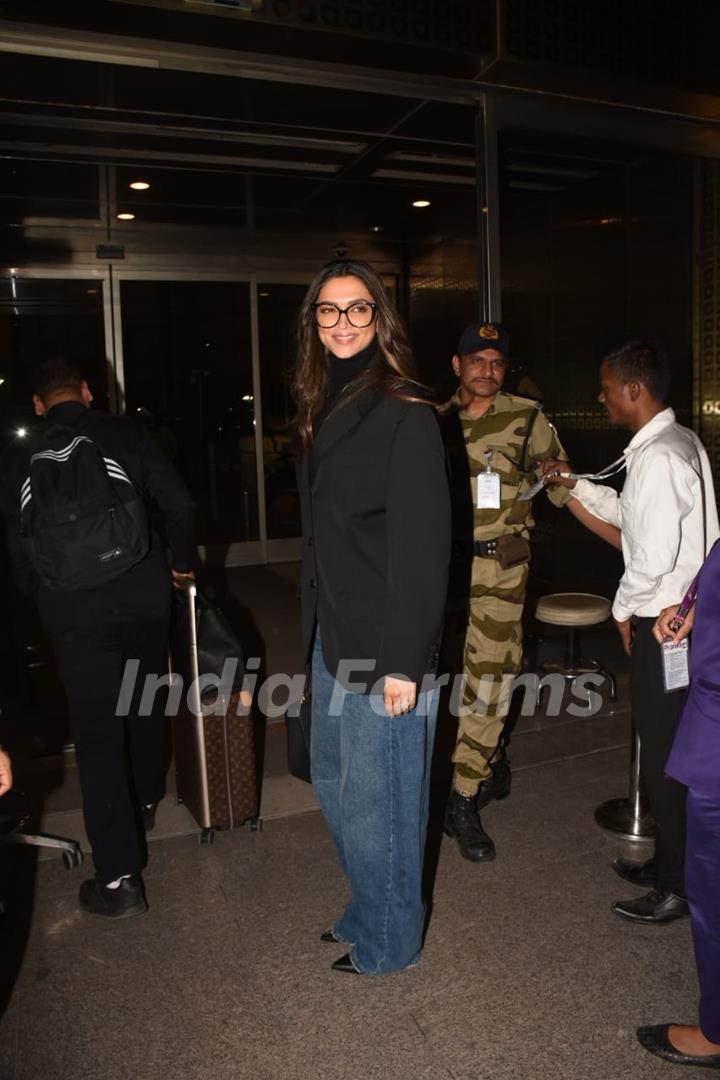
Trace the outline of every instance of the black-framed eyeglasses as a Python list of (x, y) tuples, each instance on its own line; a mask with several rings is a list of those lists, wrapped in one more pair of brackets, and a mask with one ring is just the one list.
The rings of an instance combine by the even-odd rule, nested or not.
[(333, 303), (317, 302), (313, 305), (315, 320), (318, 327), (326, 329), (335, 327), (339, 322), (343, 314), (351, 325), (356, 328), (363, 328), (371, 325), (375, 318), (377, 307), (376, 303), (362, 300), (354, 303), (343, 309)]

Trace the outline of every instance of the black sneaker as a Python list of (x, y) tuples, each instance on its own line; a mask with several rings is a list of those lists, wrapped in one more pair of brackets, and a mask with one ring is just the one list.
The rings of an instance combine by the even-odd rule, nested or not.
[(113, 918), (123, 918), (141, 914), (149, 909), (144, 893), (142, 878), (139, 872), (122, 879), (118, 887), (111, 889), (101, 883), (95, 878), (82, 882), (79, 893), (79, 905), (82, 910), (90, 914)]

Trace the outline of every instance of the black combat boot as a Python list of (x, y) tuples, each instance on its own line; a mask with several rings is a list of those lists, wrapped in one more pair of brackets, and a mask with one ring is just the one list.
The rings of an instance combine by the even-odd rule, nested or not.
[(495, 845), (483, 828), (476, 807), (476, 796), (466, 797), (453, 790), (446, 810), (444, 826), (445, 834), (457, 840), (460, 852), (464, 858), (474, 862), (490, 861), (495, 858)]
[(492, 801), (503, 799), (510, 795), (511, 779), (511, 773), (509, 763), (504, 758), (491, 765), (492, 776), (483, 781), (479, 786), (476, 801), (477, 810), (480, 811)]

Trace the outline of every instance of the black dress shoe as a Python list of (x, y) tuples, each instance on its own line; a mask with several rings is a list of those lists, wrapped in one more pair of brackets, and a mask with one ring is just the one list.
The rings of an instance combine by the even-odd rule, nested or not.
[(340, 943), (346, 944), (343, 940), (336, 937), (332, 929), (330, 929), (325, 932), (321, 934), (320, 938), (321, 942), (341, 944)]
[(122, 880), (117, 888), (111, 889), (101, 883), (95, 878), (82, 882), (79, 893), (79, 905), (82, 910), (90, 914), (113, 918), (125, 918), (144, 913), (149, 909), (145, 898), (142, 879), (138, 872)]
[(444, 833), (457, 840), (460, 852), (463, 857), (473, 862), (490, 861), (494, 859), (496, 854), (494, 843), (484, 829), (476, 809), (474, 796), (466, 797), (453, 790), (447, 807), (444, 824)]
[(353, 964), (349, 952), (336, 960), (331, 966), (332, 970), (358, 974), (358, 975), (362, 974)]
[(645, 895), (634, 900), (626, 901), (618, 901), (611, 905), (611, 910), (618, 915), (626, 919), (639, 923), (650, 925), (664, 924), (689, 915), (689, 908), (687, 900), (670, 892), (662, 892), (657, 889), (653, 889)]
[(720, 1070), (720, 1054), (704, 1055), (689, 1055), (682, 1052), (673, 1047), (669, 1039), (668, 1030), (670, 1025), (665, 1025), (644, 1026), (637, 1028), (636, 1033), (638, 1040), (644, 1049), (657, 1056), (674, 1064), (696, 1066), (711, 1069)]
[(492, 801), (503, 799), (510, 795), (511, 781), (511, 773), (509, 763), (503, 759), (491, 766), (492, 776), (480, 783), (476, 798), (476, 807), (479, 812)]
[(612, 863), (612, 869), (624, 880), (638, 887), (652, 889), (657, 886), (657, 874), (654, 860), (649, 860), (643, 863), (637, 863), (621, 857), (616, 857)]

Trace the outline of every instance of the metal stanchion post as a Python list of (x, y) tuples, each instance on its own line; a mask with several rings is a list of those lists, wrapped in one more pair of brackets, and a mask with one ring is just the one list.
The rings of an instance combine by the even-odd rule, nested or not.
[(654, 821), (649, 812), (642, 797), (640, 777), (640, 741), (636, 732), (633, 737), (630, 766), (630, 777), (628, 797), (609, 800), (601, 804), (595, 811), (595, 819), (600, 827), (628, 840), (645, 840), (652, 839), (654, 835)]

